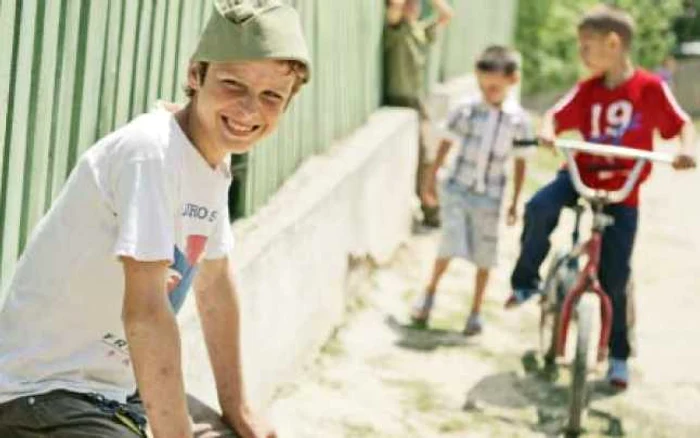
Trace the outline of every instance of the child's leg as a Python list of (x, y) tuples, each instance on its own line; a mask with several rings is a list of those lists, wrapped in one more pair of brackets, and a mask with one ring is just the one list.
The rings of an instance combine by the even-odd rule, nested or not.
[(611, 299), (613, 308), (613, 317), (610, 344), (610, 357), (614, 359), (626, 360), (631, 352), (627, 334), (627, 298), (626, 293), (631, 271), (631, 260), (634, 242), (637, 228), (638, 212), (637, 208), (620, 205), (614, 205), (606, 208), (606, 212), (614, 217), (615, 223), (605, 230), (603, 237), (599, 274), (601, 285)]
[(428, 295), (435, 296), (438, 285), (441, 279), (448, 267), (451, 260), (451, 258), (445, 257), (439, 257), (435, 261), (431, 278), (430, 282), (426, 289), (426, 294)]
[(572, 205), (576, 202), (578, 195), (573, 186), (568, 172), (560, 171), (552, 182), (537, 192), (527, 204), (524, 219), (524, 225), (521, 240), (521, 251), (511, 277), (511, 285), (514, 290), (522, 290), (533, 291), (538, 289), (540, 285), (539, 269), (550, 248), (549, 236), (557, 225), (562, 208), (567, 205)]
[(424, 293), (414, 305), (411, 316), (415, 322), (426, 322), (432, 309), (432, 307), (438, 284), (448, 267), (451, 259), (447, 257), (440, 257), (435, 261), (430, 282), (427, 287)]
[(480, 314), (484, 296), (487, 285), (489, 278), (490, 270), (487, 268), (478, 268), (475, 281), (475, 294), (473, 300), (471, 312), (472, 315), (476, 315)]
[(475, 279), (475, 293), (470, 314), (467, 320), (463, 333), (468, 336), (477, 335), (481, 333), (483, 328), (483, 325), (480, 313), (490, 272), (488, 268), (484, 268), (478, 267)]

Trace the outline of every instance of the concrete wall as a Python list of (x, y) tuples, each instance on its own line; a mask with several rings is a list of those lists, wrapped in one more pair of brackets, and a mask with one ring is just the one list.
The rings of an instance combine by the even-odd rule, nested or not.
[[(304, 364), (308, 362), (343, 319), (347, 301), (350, 256), (369, 256), (378, 263), (387, 262), (410, 233), (413, 202), (412, 191), (417, 159), (417, 115), (412, 111), (397, 109), (381, 109), (372, 115), (367, 124), (323, 155), (309, 159), (262, 210), (252, 217), (234, 226), (237, 242), (233, 256), (241, 300), (244, 374), (249, 396), (253, 405), (262, 406), (268, 402), (279, 384), (292, 379)], [(183, 338), (187, 391), (213, 406), (217, 406), (213, 380), (192, 297), (190, 297), (180, 315)]]

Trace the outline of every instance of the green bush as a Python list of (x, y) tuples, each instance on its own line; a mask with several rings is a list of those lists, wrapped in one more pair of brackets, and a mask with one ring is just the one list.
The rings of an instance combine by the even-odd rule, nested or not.
[[(516, 37), (516, 46), (523, 56), (523, 93), (532, 95), (539, 92), (568, 88), (584, 73), (578, 58), (577, 35), (577, 24), (582, 14), (591, 7), (601, 2), (593, 0), (520, 0), (517, 18)], [(673, 34), (669, 31), (673, 20), (680, 12), (680, 0), (616, 0), (607, 3), (613, 3), (629, 11), (634, 17), (637, 23), (637, 32), (633, 46), (633, 59), (637, 64), (650, 69), (657, 67), (665, 56), (670, 52), (674, 42)]]

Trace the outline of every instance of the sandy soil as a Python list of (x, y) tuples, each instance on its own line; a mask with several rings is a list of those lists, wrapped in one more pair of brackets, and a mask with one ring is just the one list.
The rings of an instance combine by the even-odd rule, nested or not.
[[(480, 337), (468, 340), (460, 335), (471, 299), (474, 270), (468, 263), (456, 262), (451, 266), (441, 286), (430, 330), (420, 331), (406, 327), (409, 305), (425, 284), (436, 249), (438, 234), (414, 236), (391, 265), (375, 270), (356, 300), (347, 322), (297, 381), (282, 387), (270, 411), (281, 437), (359, 438), (364, 437), (558, 437), (564, 419), (569, 375), (565, 369), (555, 384), (525, 372), (521, 360), (527, 352), (539, 348), (538, 307), (534, 302), (515, 312), (504, 312), (501, 305), (508, 293), (508, 277), (518, 250), (519, 229), (502, 227), (499, 267), (493, 274), (485, 307), (486, 329)], [(693, 192), (700, 187), (700, 172), (680, 174), (658, 165), (651, 181), (645, 185), (634, 267), (636, 284), (638, 353), (633, 363), (632, 387), (623, 394), (611, 395), (596, 389), (586, 423), (588, 437), (608, 436), (689, 438), (700, 436), (700, 261), (700, 197)], [(540, 167), (527, 187), (531, 190), (552, 175)], [(591, 380), (601, 380), (605, 365), (592, 369)], [(565, 241), (566, 219), (555, 239)]]

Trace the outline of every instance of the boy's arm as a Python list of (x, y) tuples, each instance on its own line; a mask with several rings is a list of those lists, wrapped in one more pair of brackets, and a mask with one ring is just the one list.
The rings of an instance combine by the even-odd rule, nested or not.
[(447, 25), (452, 19), (454, 15), (453, 9), (446, 0), (431, 0), (432, 5), (437, 12), (438, 16), (437, 24), (442, 25)]
[(139, 392), (143, 400), (149, 422), (154, 438), (187, 438), (192, 437), (187, 409), (181, 365), (180, 340), (176, 320), (167, 297), (165, 280), (166, 276), (167, 262), (141, 262), (132, 258), (121, 257), (125, 278), (125, 293), (122, 314), (122, 318)]
[(445, 0), (432, 0), (432, 6), (437, 12), (437, 16), (434, 15), (423, 21), (427, 38), (430, 44), (436, 42), (438, 28), (442, 26), (446, 26), (452, 19), (454, 15), (453, 9), (451, 7)]
[(694, 168), (696, 167), (695, 144), (696, 133), (692, 121), (688, 120), (684, 125), (680, 133), (680, 146), (672, 166), (677, 170), (682, 170)]
[(540, 131), (539, 132), (538, 139), (541, 145), (553, 150), (556, 137), (555, 121), (554, 110), (549, 109), (544, 115), (541, 121)]
[(242, 375), (240, 344), (240, 325), (238, 297), (228, 256), (216, 259), (206, 259), (202, 261), (200, 270), (195, 280), (194, 287), (197, 307), (203, 329), (204, 337), (215, 377), (217, 393), (224, 420), (241, 436), (274, 437), (274, 432), (262, 419), (253, 414), (246, 401)]
[(549, 149), (556, 154), (554, 147), (557, 134), (561, 132), (580, 128), (583, 122), (584, 113), (583, 109), (588, 106), (586, 94), (582, 89), (580, 85), (576, 85), (563, 96), (552, 108), (545, 112), (542, 118), (538, 137), (541, 144)]
[(655, 113), (655, 124), (662, 138), (669, 139), (678, 136), (680, 137), (680, 147), (674, 160), (673, 167), (678, 170), (690, 169), (696, 167), (695, 152), (695, 130), (692, 121), (688, 114), (681, 108), (669, 87), (664, 82), (659, 82), (657, 86), (649, 87), (648, 90), (649, 95), (647, 100), (649, 103), (651, 112)]
[(526, 159), (521, 157), (515, 157), (514, 167), (515, 167), (513, 176), (514, 188), (512, 201), (508, 209), (507, 218), (507, 224), (512, 226), (517, 222), (519, 201), (526, 174)]
[(427, 186), (424, 192), (423, 201), (429, 206), (436, 206), (438, 203), (436, 189), (436, 185), (437, 173), (442, 166), (453, 143), (452, 140), (446, 138), (441, 140), (435, 161), (430, 165), (428, 177), (426, 183)]

